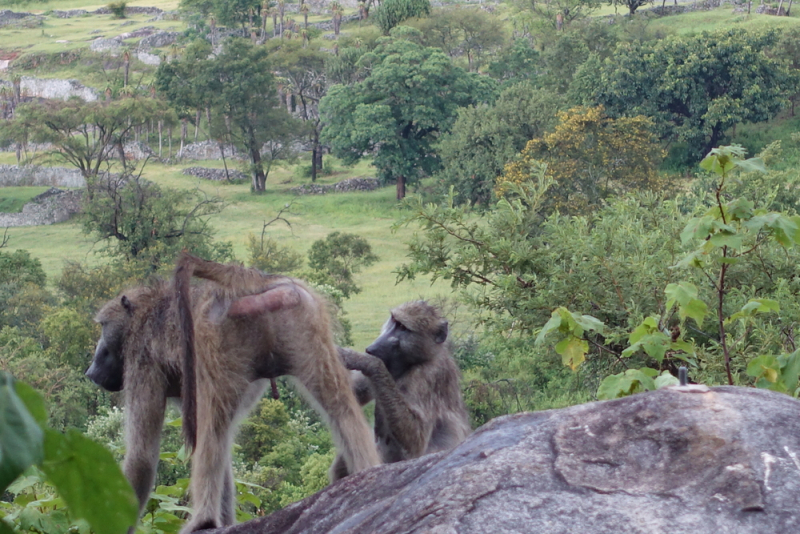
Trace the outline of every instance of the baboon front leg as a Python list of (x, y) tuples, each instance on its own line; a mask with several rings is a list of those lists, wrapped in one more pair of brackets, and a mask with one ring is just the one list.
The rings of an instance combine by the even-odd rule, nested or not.
[(378, 358), (351, 351), (347, 356), (345, 363), (349, 369), (361, 371), (372, 383), (372, 389), (376, 402), (385, 417), (392, 434), (411, 459), (424, 454), (432, 428), (432, 421), (422, 416), (418, 409), (411, 405), (398, 389), (397, 385), (383, 362)]
[(140, 514), (146, 504), (154, 485), (157, 465), (159, 458), (160, 437), (164, 418), (166, 399), (164, 389), (158, 381), (143, 377), (142, 383), (152, 386), (150, 390), (143, 393), (132, 388), (126, 389), (126, 424), (125, 428), (127, 449), (122, 470), (133, 487), (138, 499)]

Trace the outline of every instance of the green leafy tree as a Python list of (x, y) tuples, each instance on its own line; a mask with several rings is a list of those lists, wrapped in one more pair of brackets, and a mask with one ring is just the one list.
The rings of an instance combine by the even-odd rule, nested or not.
[(325, 239), (314, 242), (309, 251), (309, 266), (312, 271), (311, 280), (317, 283), (330, 285), (342, 292), (344, 298), (348, 298), (352, 295), (360, 292), (361, 288), (356, 285), (353, 276), (363, 268), (371, 265), (379, 259), (373, 252), (367, 240), (357, 235), (338, 232), (329, 233)]
[(423, 33), (423, 44), (440, 48), (451, 57), (461, 57), (466, 56), (468, 64), (468, 70), (473, 73), (483, 64), (484, 58), (492, 54), (504, 44), (505, 33), (501, 21), (495, 16), (480, 9), (463, 7), (455, 9), (439, 9), (432, 12), (430, 17), (413, 21), (408, 21), (407, 24), (417, 28)]
[(433, 149), (433, 144), (441, 133), (448, 131), (456, 116), (456, 109), (485, 100), (491, 94), (492, 84), (490, 79), (465, 72), (460, 67), (455, 67), (439, 49), (421, 46), (406, 40), (394, 40), (379, 46), (374, 53), (365, 55), (361, 61), (372, 61), (370, 73), (364, 80), (350, 86), (338, 85), (331, 87), (326, 97), (322, 99), (320, 109), (325, 125), (321, 136), (330, 142), (334, 154), (348, 164), (356, 162), (367, 154), (374, 153), (373, 162), (383, 180), (397, 182), (397, 199), (405, 197), (405, 182), (414, 183), (422, 176), (438, 169), (439, 159)]
[(564, 98), (554, 93), (536, 88), (528, 81), (509, 86), (502, 91), (494, 105), (483, 104), (459, 109), (456, 121), (451, 131), (443, 135), (437, 147), (442, 163), (442, 170), (436, 175), (443, 194), (452, 186), (457, 193), (456, 202), (471, 202), (488, 206), (492, 198), (496, 178), (502, 174), (506, 164), (513, 160), (529, 140), (541, 136), (553, 127), (557, 121), (556, 112), (565, 106)]
[(248, 155), (252, 177), (252, 190), (257, 193), (263, 192), (272, 165), (276, 160), (294, 158), (293, 142), (303, 130), (277, 101), (276, 83), (267, 48), (254, 46), (249, 40), (233, 38), (226, 41), (219, 56), (204, 55), (203, 50), (210, 52), (208, 45), (199, 44), (176, 65), (162, 64), (156, 76), (156, 84), (172, 103), (180, 106), (190, 102), (196, 106), (205, 101), (212, 111), (212, 136), (227, 137), (241, 150)]
[(788, 70), (781, 62), (766, 55), (765, 51), (777, 41), (778, 33), (774, 31), (757, 32), (740, 29), (730, 29), (688, 37), (673, 36), (658, 41), (620, 44), (613, 58), (607, 59), (597, 77), (594, 101), (605, 106), (611, 116), (644, 115), (653, 118), (662, 138), (686, 142), (692, 160), (697, 161), (713, 147), (718, 146), (728, 128), (743, 122), (757, 122), (769, 120), (783, 107), (793, 82)]
[(105, 243), (105, 252), (110, 256), (127, 262), (134, 261), (147, 271), (153, 272), (166, 263), (170, 263), (177, 252), (185, 248), (205, 257), (222, 260), (231, 258), (230, 243), (213, 243), (213, 231), (208, 222), (208, 216), (220, 212), (223, 203), (217, 198), (208, 198), (198, 191), (163, 188), (139, 176), (121, 175), (96, 180), (89, 184), (90, 194), (85, 206), (84, 232)]
[(12, 120), (3, 122), (0, 126), (7, 136), (24, 145), (30, 142), (51, 143), (55, 148), (49, 153), (80, 170), (83, 176), (88, 179), (95, 176), (116, 157), (125, 165), (124, 143), (134, 129), (172, 114), (166, 104), (159, 100), (147, 97), (127, 97), (116, 100), (85, 102), (75, 97), (67, 101), (53, 100), (19, 105)]
[(318, 46), (305, 46), (297, 40), (271, 40), (266, 43), (272, 50), (270, 57), (277, 75), (287, 82), (286, 88), (295, 98), (301, 120), (305, 123), (311, 145), (311, 180), (315, 183), (322, 159), (322, 148), (320, 142), (320, 135), (322, 127), (319, 112), (319, 102), (327, 92), (328, 84), (325, 67), (325, 58), (330, 55), (321, 51)]
[(383, 33), (388, 35), (391, 29), (397, 26), (402, 22), (413, 17), (422, 17), (426, 16), (430, 13), (431, 7), (429, 0), (384, 0), (375, 12), (372, 20), (379, 26)]

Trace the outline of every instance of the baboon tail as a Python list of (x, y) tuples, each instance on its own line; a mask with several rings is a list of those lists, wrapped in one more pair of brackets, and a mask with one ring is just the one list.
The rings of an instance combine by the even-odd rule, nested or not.
[(182, 404), (182, 425), (185, 443), (188, 450), (193, 450), (196, 444), (197, 428), (196, 381), (194, 335), (194, 324), (191, 305), (191, 288), (190, 283), (193, 273), (194, 264), (192, 256), (182, 253), (178, 260), (174, 274), (174, 285), (181, 337), (183, 347), (181, 392)]

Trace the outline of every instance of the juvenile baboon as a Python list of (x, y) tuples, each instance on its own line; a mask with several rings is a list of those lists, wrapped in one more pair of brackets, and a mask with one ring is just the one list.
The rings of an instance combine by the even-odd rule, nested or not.
[[(401, 305), (392, 311), (379, 336), (366, 350), (366, 355), (347, 349), (339, 348), (340, 354), (348, 369), (360, 371), (360, 375), (354, 373), (353, 390), (362, 405), (375, 398), (375, 440), (383, 463), (396, 462), (455, 447), (470, 433), (471, 429), (459, 386), (460, 375), (447, 340), (448, 324), (437, 308), (423, 301), (413, 301)], [(339, 456), (331, 469), (342, 477), (348, 473), (344, 460)]]
[[(349, 375), (337, 353), (326, 303), (299, 280), (264, 274), (254, 269), (205, 261), (189, 255), (181, 255), (172, 282), (161, 281), (131, 290), (103, 306), (96, 318), (103, 330), (87, 376), (100, 386), (115, 392), (124, 388), (127, 413), (126, 430), (127, 450), (123, 468), (143, 508), (153, 487), (166, 399), (181, 396), (185, 438), (194, 451), (190, 492), (194, 513), (182, 532), (231, 525), (234, 521), (234, 485), (230, 452), (237, 423), (257, 401), (271, 378), (288, 374), (328, 422), (340, 456), (344, 456), (345, 473), (356, 472), (381, 463), (365, 419), (350, 387)], [(193, 275), (208, 280), (192, 286), (188, 283)], [(330, 472), (334, 481), (339, 474)]]

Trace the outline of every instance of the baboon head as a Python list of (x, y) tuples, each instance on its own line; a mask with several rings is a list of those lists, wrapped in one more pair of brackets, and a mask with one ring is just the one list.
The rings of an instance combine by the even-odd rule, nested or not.
[(114, 392), (122, 390), (124, 385), (123, 381), (124, 369), (123, 346), (130, 333), (130, 324), (136, 306), (127, 295), (122, 296), (107, 303), (97, 314), (94, 320), (102, 326), (102, 332), (91, 365), (85, 374), (93, 382), (106, 390)]
[(412, 301), (399, 306), (392, 311), (390, 317), (384, 325), (378, 338), (366, 349), (367, 353), (381, 359), (395, 380), (399, 378), (412, 367), (430, 360), (438, 351), (438, 346), (446, 342), (448, 331), (448, 322), (441, 315), (438, 309), (424, 301)]

